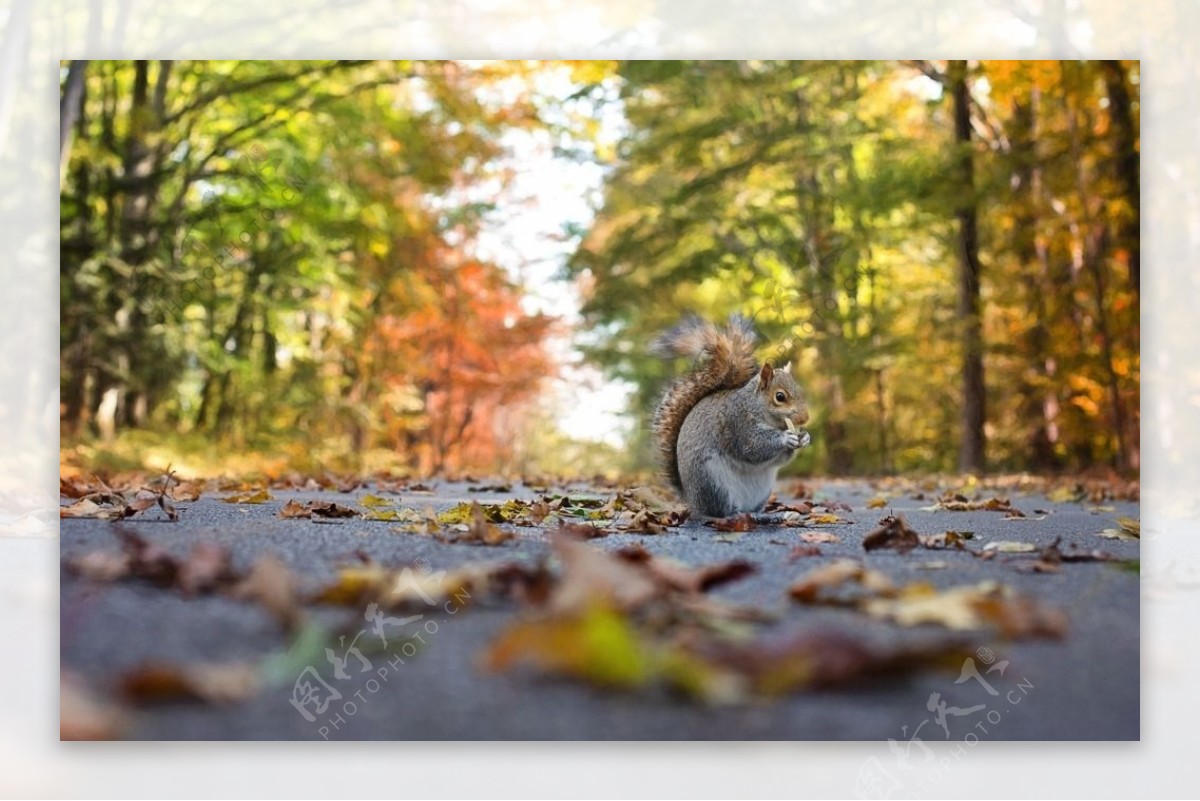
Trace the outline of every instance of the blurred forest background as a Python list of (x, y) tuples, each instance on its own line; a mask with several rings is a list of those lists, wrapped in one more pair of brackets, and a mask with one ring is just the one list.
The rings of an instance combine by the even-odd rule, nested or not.
[[(63, 460), (124, 467), (170, 461), (197, 470), (398, 467), (420, 473), (608, 473), (649, 467), (645, 421), (664, 384), (685, 367), (649, 358), (648, 340), (690, 310), (718, 319), (738, 310), (754, 317), (763, 336), (763, 357), (792, 364), (814, 407), (814, 445), (794, 469), (829, 474), (947, 471), (1137, 471), (1139, 464), (1139, 68), (1137, 62), (268, 62), (74, 61), (61, 64), (61, 414)], [(549, 219), (551, 250), (527, 253), (515, 235), (506, 259), (482, 243), (504, 239), (514, 220), (537, 213), (517, 191), (532, 146), (566, 166), (592, 166), (598, 178), (586, 217)], [(597, 404), (597, 381), (629, 391), (622, 436), (598, 436), (565, 422)], [(522, 265), (551, 260), (554, 276)]]

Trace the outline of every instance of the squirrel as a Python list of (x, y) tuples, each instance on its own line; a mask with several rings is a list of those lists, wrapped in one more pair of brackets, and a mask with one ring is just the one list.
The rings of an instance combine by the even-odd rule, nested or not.
[(650, 352), (665, 359), (685, 355), (697, 359), (691, 370), (667, 389), (655, 412), (652, 429), (667, 479), (695, 513), (712, 519), (762, 511), (768, 499), (780, 468), (811, 442), (810, 433), (796, 427), (809, 422), (808, 402), (787, 367), (776, 369), (767, 361), (760, 368), (752, 352), (758, 337), (747, 318), (734, 314), (723, 329), (692, 315), (653, 341)]

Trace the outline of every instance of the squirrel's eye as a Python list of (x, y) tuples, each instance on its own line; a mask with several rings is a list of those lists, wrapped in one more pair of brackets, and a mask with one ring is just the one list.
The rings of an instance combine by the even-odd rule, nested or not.
[(786, 401), (786, 396), (784, 392), (778, 391), (775, 395), (775, 399), (777, 403), (782, 403)]

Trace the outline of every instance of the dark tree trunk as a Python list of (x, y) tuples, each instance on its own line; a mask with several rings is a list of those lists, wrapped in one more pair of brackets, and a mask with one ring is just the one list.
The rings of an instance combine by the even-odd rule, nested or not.
[(1127, 84), (1126, 68), (1118, 61), (1101, 61), (1110, 108), (1115, 154), (1115, 174), (1121, 186), (1121, 192), (1129, 207), (1126, 213), (1121, 215), (1115, 233), (1116, 245), (1127, 253), (1130, 282), (1136, 294), (1140, 295), (1140, 166), (1135, 125), (1135, 114)]
[(978, 251), (977, 204), (975, 197), (970, 110), (971, 97), (967, 79), (967, 61), (951, 61), (947, 71), (953, 103), (956, 152), (956, 188), (960, 199), (955, 214), (958, 225), (959, 290), (958, 311), (962, 331), (963, 367), (962, 435), (959, 452), (959, 470), (966, 472), (982, 472), (985, 466), (985, 441), (984, 437), (985, 403), (982, 320), (980, 309), (980, 267)]

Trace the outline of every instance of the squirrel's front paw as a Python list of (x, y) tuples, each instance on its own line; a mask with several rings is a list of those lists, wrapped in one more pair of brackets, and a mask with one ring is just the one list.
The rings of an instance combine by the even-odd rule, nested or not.
[(784, 431), (783, 434), (783, 442), (786, 447), (792, 450), (795, 450), (802, 447), (801, 442), (802, 439), (801, 432), (795, 431)]

